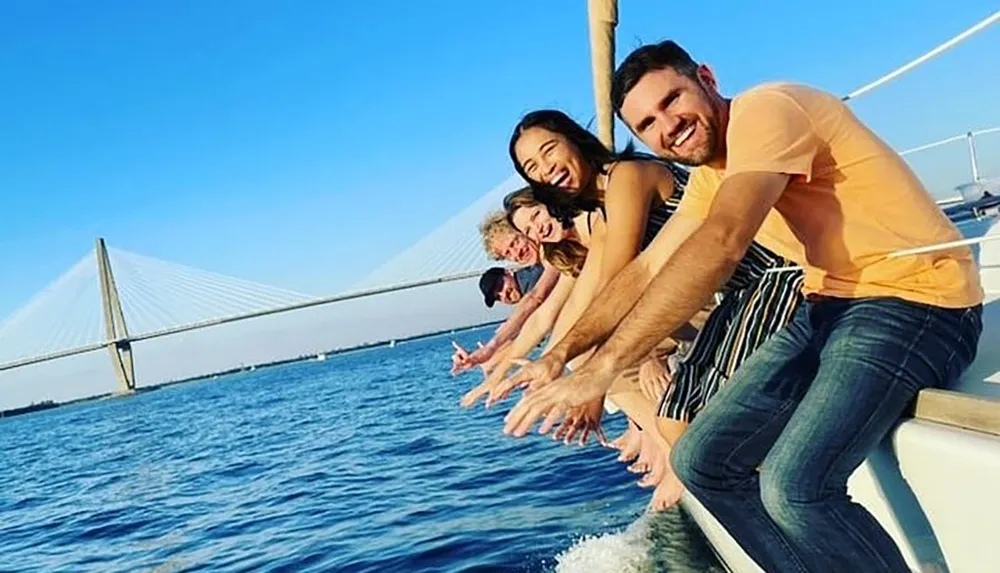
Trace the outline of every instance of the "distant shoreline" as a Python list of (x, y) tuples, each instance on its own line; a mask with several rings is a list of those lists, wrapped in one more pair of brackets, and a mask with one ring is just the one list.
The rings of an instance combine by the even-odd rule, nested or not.
[[(484, 323), (460, 328), (446, 329), (400, 338), (368, 343), (342, 348), (338, 348), (316, 353), (303, 354), (296, 357), (246, 365), (186, 378), (168, 381), (135, 389), (136, 394), (157, 390), (169, 386), (210, 379), (236, 373), (278, 366), (314, 359), (319, 355), (333, 356), (361, 350), (390, 346), (397, 343), (408, 342), (439, 336), (443, 334), (465, 332), (503, 323), (501, 321), (492, 321)], [(114, 391), (101, 394), (88, 396), (64, 402), (49, 400), (0, 411), (0, 418), (6, 418), (48, 410), (69, 405), (122, 396)]]

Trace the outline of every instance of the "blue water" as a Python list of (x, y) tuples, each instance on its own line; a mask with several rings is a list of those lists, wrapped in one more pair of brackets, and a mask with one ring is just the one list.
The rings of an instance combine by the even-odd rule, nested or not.
[[(640, 519), (648, 496), (615, 459), (615, 452), (596, 446), (569, 448), (539, 436), (515, 441), (500, 434), (503, 409), (469, 411), (457, 407), (458, 398), (480, 375), (448, 376), (450, 348), (446, 338), (432, 338), (385, 348), (333, 356), (325, 362), (303, 362), (173, 386), (133, 396), (85, 403), (0, 421), (0, 570), (5, 571), (497, 571), (713, 571), (691, 525), (676, 512), (656, 520)], [(486, 336), (483, 331), (465, 333), (459, 338), (469, 344)], [(616, 416), (606, 424), (615, 435), (624, 425)]]

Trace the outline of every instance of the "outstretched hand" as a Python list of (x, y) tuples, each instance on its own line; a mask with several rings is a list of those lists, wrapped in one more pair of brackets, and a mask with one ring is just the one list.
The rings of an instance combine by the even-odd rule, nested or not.
[(511, 359), (509, 364), (521, 366), (520, 370), (513, 376), (505, 378), (509, 368), (502, 366), (495, 367), (482, 384), (473, 389), (464, 396), (461, 403), (467, 407), (474, 405), (481, 398), (486, 396), (486, 407), (491, 407), (494, 403), (504, 400), (516, 388), (534, 389), (544, 386), (557, 378), (562, 372), (565, 365), (551, 354), (541, 357), (538, 361), (534, 362), (523, 359)]
[(487, 396), (486, 407), (490, 407), (495, 400), (491, 398), (499, 386), (506, 383), (505, 377), (512, 365), (525, 362), (521, 360), (505, 360), (491, 370), (486, 376), (483, 382), (464, 395), (461, 401), (461, 405), (465, 407), (471, 407), (483, 397)]
[(551, 383), (563, 374), (566, 364), (552, 354), (546, 354), (533, 362), (522, 359), (516, 359), (511, 362), (522, 367), (518, 372), (505, 380), (501, 380), (490, 390), (487, 405), (506, 399), (513, 390), (520, 388), (531, 390), (537, 390)]
[(450, 372), (452, 376), (455, 376), (474, 366), (469, 359), (471, 354), (455, 341), (450, 342), (455, 350), (452, 356), (452, 367)]
[(455, 341), (452, 341), (452, 345), (455, 350), (452, 356), (452, 362), (451, 375), (456, 376), (479, 365), (485, 372), (486, 370), (483, 363), (489, 360), (490, 356), (483, 344), (481, 342), (477, 342), (478, 349), (470, 353)]
[(559, 426), (553, 434), (553, 440), (561, 440), (567, 445), (571, 445), (575, 437), (579, 434), (577, 445), (582, 446), (586, 445), (589, 436), (593, 434), (601, 446), (610, 447), (609, 443), (600, 423), (604, 409), (604, 398), (602, 397), (582, 406), (571, 409), (568, 414), (565, 421)]
[(567, 377), (554, 381), (525, 394), (517, 405), (506, 415), (504, 433), (517, 437), (523, 437), (540, 418), (544, 418), (538, 433), (546, 434), (573, 409), (603, 398), (613, 382), (614, 372), (608, 369), (597, 366), (591, 361)]

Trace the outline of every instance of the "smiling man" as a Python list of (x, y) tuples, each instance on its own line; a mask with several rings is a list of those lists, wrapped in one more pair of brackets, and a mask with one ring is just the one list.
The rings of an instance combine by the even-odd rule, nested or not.
[(484, 249), (489, 257), (495, 260), (505, 260), (520, 265), (538, 265), (541, 261), (538, 245), (526, 236), (513, 228), (507, 220), (506, 214), (502, 209), (487, 214), (479, 228)]
[(479, 286), (484, 298), (484, 303), (491, 309), (497, 301), (509, 305), (514, 305), (521, 301), (523, 296), (534, 288), (544, 272), (543, 266), (539, 264), (528, 267), (524, 267), (516, 270), (493, 267), (489, 269), (480, 277)]
[[(961, 247), (908, 256), (891, 256), (901, 250), (958, 240), (959, 234), (900, 156), (859, 121), (838, 97), (798, 84), (760, 85), (730, 99), (719, 94), (714, 73), (670, 41), (639, 48), (625, 59), (615, 74), (612, 97), (617, 114), (642, 141), (661, 157), (695, 166), (677, 215), (698, 223), (675, 249), (636, 303), (627, 269), (601, 293), (604, 311), (553, 349), (555, 359), (527, 367), (526, 381), (535, 387), (508, 416), (505, 431), (522, 436), (542, 416), (544, 433), (570, 408), (604, 392), (615, 374), (639, 360), (658, 340), (687, 320), (728, 277), (753, 239), (804, 267), (805, 300), (789, 324), (753, 353), (679, 440), (670, 458), (680, 479), (767, 572), (908, 571), (900, 551), (875, 519), (847, 495), (846, 480), (891, 428), (921, 388), (947, 386), (973, 361), (981, 328), (982, 290), (969, 248)], [(590, 361), (567, 378), (547, 384), (560, 361), (606, 340)]]

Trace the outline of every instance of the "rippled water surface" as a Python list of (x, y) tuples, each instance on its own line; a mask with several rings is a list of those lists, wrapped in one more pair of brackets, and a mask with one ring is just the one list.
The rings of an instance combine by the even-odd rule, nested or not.
[[(0, 421), (0, 570), (5, 571), (651, 571), (712, 571), (707, 550), (682, 514), (641, 518), (648, 493), (638, 489), (613, 452), (596, 446), (569, 448), (538, 437), (515, 441), (499, 433), (504, 409), (469, 412), (456, 406), (461, 393), (480, 377), (476, 373), (453, 379), (446, 373), (450, 348), (446, 338), (431, 338), (387, 348), (337, 355), (323, 362), (304, 362), (168, 387), (131, 397), (90, 402)], [(458, 337), (468, 343), (489, 336), (482, 329)], [(607, 422), (612, 434), (624, 427), (616, 416)]]

